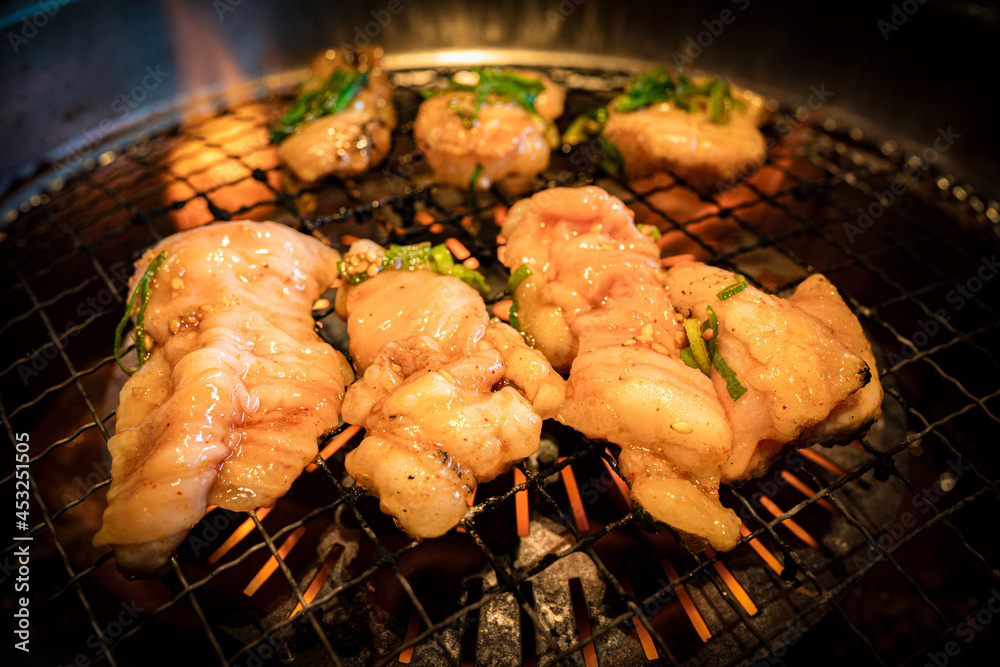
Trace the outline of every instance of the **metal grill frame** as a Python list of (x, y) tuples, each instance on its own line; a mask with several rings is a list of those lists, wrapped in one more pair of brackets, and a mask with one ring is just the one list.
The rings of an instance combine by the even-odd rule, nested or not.
[[(594, 550), (597, 540), (637, 519), (633, 511), (589, 534), (578, 531), (567, 509), (545, 489), (544, 479), (585, 458), (600, 455), (606, 443), (591, 443), (535, 474), (525, 465), (518, 466), (528, 481), (478, 504), (462, 525), (496, 572), (498, 583), (436, 623), (398, 566), (399, 558), (419, 543), (388, 551), (357, 506), (364, 492), (343, 485), (333, 465), (320, 458), (315, 461), (334, 489), (333, 501), (272, 532), (251, 512), (254, 528), (261, 541), (192, 583), (175, 557), (171, 564), (181, 590), (113, 642), (106, 635), (80, 582), (113, 557), (108, 551), (87, 568), (75, 569), (53, 522), (110, 483), (106, 479), (89, 487), (78, 499), (50, 511), (33, 475), (30, 482), (41, 519), (27, 533), (49, 532), (67, 578), (45, 604), (76, 597), (104, 651), (97, 660), (116, 666), (115, 650), (141, 632), (146, 621), (182, 604), (194, 611), (221, 665), (240, 663), (254, 650), (291, 627), (302, 633), (309, 627), (333, 664), (341, 663), (320, 622), (320, 612), (338, 596), (362, 584), (378, 570), (390, 567), (424, 629), (378, 660), (377, 665), (392, 662), (403, 649), (439, 639), (448, 628), (501, 597), (511, 595), (551, 651), (550, 665), (576, 659), (582, 648), (636, 617), (649, 633), (661, 657), (674, 666), (682, 663), (644, 609), (684, 585), (705, 577), (756, 641), (730, 664), (751, 659), (761, 648), (778, 664), (784, 664), (777, 633), (761, 633), (712, 566), (726, 555), (703, 556), (684, 547), (688, 561), (677, 579), (643, 599), (630, 594)], [(432, 187), (417, 186), (400, 195), (376, 201), (359, 201), (319, 218), (301, 214), (294, 198), (273, 187), (268, 177), (277, 167), (263, 169), (199, 132), (202, 123), (259, 105), (281, 106), (287, 98), (266, 91), (257, 100), (227, 107), (212, 117), (166, 132), (172, 143), (219, 149), (248, 175), (207, 188), (197, 188), (187, 180), (201, 172), (169, 177), (188, 185), (195, 195), (161, 209), (142, 210), (102, 177), (102, 168), (118, 159), (137, 165), (136, 180), (170, 172), (171, 162), (147, 161), (134, 144), (89, 166), (67, 184), (92, 188), (116, 204), (74, 227), (58, 207), (63, 193), (51, 192), (38, 198), (7, 232), (5, 272), (15, 283), (0, 294), (0, 304), (20, 292), (31, 307), (0, 325), (0, 334), (36, 315), (50, 340), (0, 369), (0, 379), (53, 348), (70, 376), (29, 399), (0, 396), (0, 417), (13, 444), (17, 414), (44, 402), (55, 392), (74, 385), (93, 421), (32, 453), (35, 464), (94, 428), (108, 441), (106, 423), (115, 413), (101, 415), (83, 380), (114, 361), (110, 354), (84, 370), (76, 368), (67, 351), (68, 340), (102, 318), (116, 320), (124, 306), (123, 290), (110, 276), (127, 269), (138, 254), (106, 267), (93, 249), (137, 225), (156, 242), (164, 235), (154, 222), (190, 200), (201, 199), (217, 220), (237, 219), (260, 206), (275, 206), (292, 217), (303, 231), (331, 235), (340, 223), (368, 218), (389, 207), (402, 215), (404, 227), (394, 232), (392, 241), (411, 242), (426, 235), (426, 229), (413, 222), (413, 207), (420, 204), (478, 257), (493, 257), (494, 248), (460, 224), (463, 216), (486, 216), (497, 203), (509, 204), (517, 198), (487, 192), (477, 206), (458, 212), (441, 204)], [(970, 392), (933, 357), (959, 344), (969, 346), (1000, 367), (994, 355), (975, 339), (1000, 327), (998, 308), (976, 296), (971, 300), (991, 321), (971, 332), (944, 323), (950, 338), (881, 370), (883, 382), (921, 361), (968, 401), (963, 407), (935, 420), (918, 409), (902, 390), (887, 382), (887, 399), (899, 403), (915, 430), (885, 452), (862, 440), (869, 461), (832, 483), (805, 464), (794, 470), (819, 492), (773, 518), (762, 516), (750, 494), (734, 489), (732, 495), (757, 526), (740, 544), (766, 535), (780, 550), (788, 579), (803, 582), (815, 591), (815, 603), (799, 611), (796, 620), (832, 611), (876, 664), (886, 664), (871, 641), (843, 610), (842, 596), (883, 561), (904, 579), (944, 628), (909, 657), (918, 657), (954, 631), (962, 619), (941, 609), (896, 559), (895, 552), (940, 522), (986, 570), (984, 580), (1000, 581), (1000, 572), (951, 519), (954, 515), (984, 496), (1000, 497), (999, 480), (978, 469), (940, 429), (969, 411), (981, 410), (990, 421), (1000, 421), (987, 404), (1000, 395), (1000, 387), (980, 396)], [(912, 341), (879, 314), (899, 303), (912, 305), (929, 318), (935, 313), (922, 297), (966, 277), (948, 274), (914, 249), (922, 241), (943, 242), (975, 263), (977, 257), (958, 239), (966, 237), (980, 244), (997, 243), (990, 224), (998, 205), (969, 195), (969, 190), (928, 169), (909, 194), (935, 206), (943, 202), (965, 225), (934, 231), (912, 216), (909, 221), (925, 233), (902, 241), (875, 225), (867, 231), (885, 244), (878, 252), (861, 253), (844, 244), (830, 229), (853, 217), (851, 210), (826, 198), (839, 216), (816, 223), (785, 203), (786, 196), (810, 198), (844, 184), (870, 200), (878, 195), (871, 182), (894, 177), (915, 158), (899, 152), (891, 142), (866, 143), (856, 128), (840, 129), (832, 120), (810, 119), (803, 128), (812, 138), (800, 144), (798, 157), (823, 170), (822, 180), (808, 181), (770, 161), (764, 167), (781, 171), (785, 189), (767, 193), (749, 179), (750, 200), (689, 220), (676, 220), (652, 200), (675, 187), (693, 192), (679, 179), (664, 187), (639, 192), (620, 180), (612, 183), (629, 194), (628, 205), (642, 204), (661, 220), (663, 231), (676, 231), (722, 265), (736, 270), (740, 255), (770, 247), (808, 275), (813, 267), (785, 243), (803, 236), (815, 237), (840, 250), (848, 261), (823, 270), (829, 276), (858, 267), (875, 275), (897, 293), (873, 308), (845, 293), (846, 301), (868, 327), (880, 329), (903, 347)], [(583, 640), (564, 646), (536, 612), (532, 596), (521, 585), (552, 564), (544, 560), (525, 570), (512, 570), (493, 550), (475, 524), (526, 488), (571, 532), (574, 544), (556, 556), (585, 553), (622, 603), (623, 611)], [(264, 629), (259, 638), (227, 656), (197, 598), (200, 590), (222, 572), (236, 568), (260, 550), (272, 555), (304, 613)], [(376, 549), (368, 569), (307, 602), (304, 591), (275, 544), (315, 518), (344, 506)], [(878, 551), (877, 558), (831, 587), (823, 584), (791, 542), (776, 532), (782, 523), (825, 498)], [(833, 492), (868, 473), (900, 480), (914, 499), (930, 508), (931, 518), (887, 549)], [(941, 510), (895, 464), (895, 456), (929, 436), (937, 439), (949, 454), (970, 465), (982, 488)], [(95, 282), (113, 292), (116, 302), (60, 334), (47, 311)], [(751, 246), (720, 252), (691, 228), (714, 218), (730, 222), (756, 240)], [(83, 256), (95, 275), (48, 298), (40, 299), (31, 285)], [(251, 179), (266, 186), (273, 197), (229, 212), (212, 201), (213, 193)], [(878, 258), (899, 252), (934, 277), (916, 290), (905, 286), (877, 265)], [(760, 204), (774, 208), (798, 226), (777, 235), (766, 234), (742, 214)], [(26, 276), (20, 266), (66, 241), (75, 249)], [(93, 240), (84, 241), (79, 234), (124, 209), (132, 224), (115, 226)], [(415, 161), (416, 152), (393, 153), (388, 167), (396, 172)], [(572, 183), (609, 182), (592, 170), (573, 176)], [(310, 189), (320, 194), (332, 188), (351, 190), (329, 180)], [(406, 123), (395, 132), (396, 143), (410, 131)], [(552, 70), (554, 80), (565, 80), (569, 70)], [(0, 480), (0, 488), (12, 488), (13, 474)], [(608, 72), (593, 72), (612, 90)], [(712, 196), (697, 194), (706, 205), (718, 204)], [(247, 124), (250, 133), (262, 130), (256, 121)], [(0, 558), (9, 557), (13, 543), (0, 552)], [(320, 449), (335, 436), (333, 432), (320, 441)], [(265, 144), (249, 153), (269, 150)]]

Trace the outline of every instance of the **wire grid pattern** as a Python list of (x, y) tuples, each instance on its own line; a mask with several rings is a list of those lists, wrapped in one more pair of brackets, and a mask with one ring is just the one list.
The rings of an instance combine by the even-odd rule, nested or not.
[[(447, 631), (501, 598), (512, 597), (541, 640), (538, 650), (545, 664), (579, 663), (583, 644), (597, 645), (635, 617), (649, 633), (662, 661), (673, 665), (695, 660), (649, 611), (681, 585), (714, 589), (738, 626), (753, 636), (724, 662), (752, 661), (762, 650), (773, 663), (784, 664), (786, 623), (831, 615), (865, 659), (876, 665), (918, 658), (955, 630), (975, 604), (945, 606), (903, 559), (904, 548), (939, 525), (977, 568), (972, 578), (982, 594), (999, 580), (995, 550), (969, 529), (966, 508), (997, 500), (997, 461), (972, 445), (963, 416), (996, 427), (997, 382), (976, 383), (968, 366), (948, 354), (974, 355), (974, 369), (995, 376), (999, 365), (988, 343), (1000, 324), (996, 298), (985, 287), (965, 300), (975, 325), (935, 319), (940, 293), (981, 274), (982, 258), (997, 249), (987, 218), (992, 207), (931, 169), (921, 170), (887, 143), (877, 147), (828, 121), (812, 120), (789, 129), (786, 142), (760, 170), (725, 194), (700, 195), (675, 176), (644, 186), (608, 178), (572, 159), (580, 150), (556, 156), (546, 184), (594, 182), (621, 197), (641, 221), (659, 226), (665, 253), (685, 252), (741, 272), (768, 291), (786, 290), (817, 269), (833, 280), (881, 350), (914, 351), (888, 356), (879, 371), (888, 397), (904, 413), (911, 430), (884, 448), (862, 439), (863, 461), (845, 475), (829, 475), (805, 460), (788, 465), (815, 490), (774, 517), (763, 512), (752, 483), (728, 494), (752, 530), (733, 554), (758, 538), (778, 552), (785, 570), (769, 582), (783, 596), (808, 588), (812, 597), (778, 628), (756, 621), (735, 599), (714, 566), (733, 556), (697, 554), (676, 539), (678, 578), (641, 596), (630, 593), (600, 555), (599, 540), (618, 531), (635, 530), (635, 512), (624, 512), (592, 531), (578, 531), (565, 499), (544, 482), (562, 469), (598, 460), (607, 443), (583, 442), (564, 459), (539, 470), (519, 466), (527, 481), (482, 498), (462, 525), (497, 577), (443, 615), (434, 614), (400, 567), (400, 561), (423, 545), (390, 543), (363, 505), (364, 492), (343, 482), (342, 457), (316, 461), (326, 482), (322, 503), (277, 526), (251, 514), (257, 543), (206, 571), (176, 557), (166, 580), (172, 594), (123, 631), (112, 633), (105, 604), (94, 604), (113, 555), (69, 546), (63, 534), (80, 510), (96, 507), (109, 482), (105, 475), (56, 500), (47, 469), (89, 437), (103, 447), (115, 412), (99, 395), (115, 365), (107, 341), (124, 308), (125, 278), (141, 252), (177, 228), (215, 220), (276, 218), (345, 246), (352, 235), (373, 234), (383, 243), (458, 238), (480, 262), (494, 286), (503, 280), (495, 258), (493, 211), (517, 198), (490, 191), (473, 200), (432, 187), (409, 132), (419, 95), (406, 81), (431, 81), (443, 72), (397, 72), (401, 124), (387, 164), (352, 183), (322, 182), (306, 191), (317, 200), (314, 214), (300, 197), (283, 193), (274, 151), (266, 142), (266, 128), (287, 105), (287, 97), (268, 93), (106, 156), (16, 220), (3, 244), (5, 279), (0, 298), (10, 316), (0, 327), (0, 335), (14, 352), (0, 370), (0, 415), (10, 439), (70, 404), (84, 416), (68, 433), (41, 443), (32, 437), (33, 522), (26, 533), (45, 545), (48, 593), (38, 605), (48, 608), (75, 600), (84, 611), (97, 662), (129, 665), (129, 649), (158, 620), (182, 608), (203, 631), (202, 645), (223, 665), (245, 664), (275, 637), (312, 633), (320, 654), (337, 665), (344, 659), (328, 635), (322, 612), (388, 568), (422, 626), (421, 632), (370, 659), (379, 665), (394, 662), (402, 649), (437, 644), (448, 663), (460, 662), (443, 638)], [(605, 583), (615, 612), (581, 641), (564, 641), (547, 621), (526, 584), (552, 565), (551, 558), (516, 567), (496, 545), (488, 525), (523, 489), (568, 531), (572, 544), (555, 555), (556, 562), (577, 553), (587, 556)], [(265, 556), (273, 557), (287, 586), (283, 598), (303, 606), (303, 613), (261, 626), (249, 641), (222, 639), (212, 583), (230, 573), (249, 572)], [(846, 595), (876, 569), (888, 567), (903, 581), (935, 623), (910, 654), (887, 654)], [(307, 584), (330, 555), (320, 554), (293, 570), (279, 545), (299, 529), (339, 513), (348, 515), (371, 552), (369, 565), (340, 580), (329, 579), (312, 601), (306, 599)], [(824, 498), (845, 518), (871, 556), (853, 571), (831, 575), (832, 554), (817, 555), (784, 532), (786, 518), (810, 525), (810, 511)], [(897, 479), (915, 507), (928, 507), (929, 519), (889, 544), (840, 492), (864, 477), (875, 484)], [(958, 493), (931, 498), (901, 464), (917, 448), (938, 451), (972, 473), (951, 482)], [(620, 85), (623, 74), (554, 70), (553, 79), (591, 89), (572, 91), (564, 122)], [(907, 184), (906, 201), (885, 207), (885, 215), (856, 235), (857, 206), (869, 207), (894, 180)], [(914, 382), (925, 380), (950, 399), (942, 407), (914, 392)], [(915, 345), (917, 320), (938, 322), (938, 339)], [(441, 229), (414, 221), (418, 211), (431, 216)], [(14, 475), (6, 472), (0, 487), (12, 490)], [(0, 553), (9, 562), (15, 543)]]

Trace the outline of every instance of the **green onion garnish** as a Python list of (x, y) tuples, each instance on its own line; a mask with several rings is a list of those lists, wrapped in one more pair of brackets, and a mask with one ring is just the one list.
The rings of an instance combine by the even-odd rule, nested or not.
[(528, 264), (524, 263), (512, 272), (508, 280), (507, 287), (507, 292), (512, 296), (512, 303), (509, 316), (509, 321), (510, 325), (519, 331), (521, 331), (518, 313), (518, 305), (517, 300), (513, 298), (514, 294), (522, 282), (533, 274), (532, 270)]
[(715, 367), (723, 378), (726, 384), (727, 390), (730, 396), (734, 401), (739, 399), (747, 390), (739, 381), (734, 371), (723, 358), (721, 354), (717, 351), (713, 357), (712, 362)]
[(448, 275), (458, 278), (478, 291), (486, 299), (493, 298), (483, 275), (477, 271), (468, 268), (460, 264), (455, 264), (452, 256), (446, 245), (441, 244), (431, 249), (431, 257), (435, 271), (443, 275)]
[[(707, 307), (708, 319), (700, 325), (696, 319), (690, 318), (684, 321), (684, 328), (690, 345), (680, 350), (680, 358), (687, 366), (701, 370), (705, 375), (710, 377), (711, 367), (715, 367), (725, 381), (728, 393), (733, 400), (739, 399), (747, 390), (739, 381), (734, 370), (729, 366), (720, 353), (716, 342), (719, 334), (717, 315), (712, 307)], [(701, 334), (709, 329), (714, 332), (712, 338), (706, 341)]]
[(310, 79), (303, 85), (303, 89), (318, 88), (312, 92), (303, 92), (270, 133), (271, 142), (277, 145), (309, 123), (321, 117), (344, 111), (363, 86), (368, 82), (368, 72), (348, 71), (338, 69), (333, 72), (327, 80), (323, 81), (317, 78)]
[(518, 313), (518, 308), (517, 301), (513, 299), (509, 314), (509, 323), (515, 330), (521, 331)]
[(602, 144), (602, 149), (598, 163), (599, 167), (611, 176), (616, 176), (623, 170), (623, 159), (620, 153), (617, 149), (610, 141), (604, 140)]
[(723, 290), (716, 294), (720, 300), (725, 300), (745, 290), (748, 285), (746, 278), (741, 274), (735, 274), (737, 282), (724, 288)]
[(420, 92), (425, 99), (450, 92), (471, 92), (475, 94), (475, 103), (467, 127), (477, 116), (478, 109), (492, 96), (504, 101), (512, 101), (528, 111), (532, 116), (542, 120), (535, 107), (536, 98), (546, 89), (542, 80), (524, 77), (516, 74), (510, 69), (494, 67), (484, 68), (472, 68), (478, 76), (477, 84), (473, 85), (460, 83), (451, 78), (446, 87), (438, 89), (425, 89)]
[(522, 264), (510, 275), (507, 286), (507, 290), (510, 295), (513, 296), (516, 290), (522, 282), (533, 274), (532, 270), (528, 264)]
[(382, 263), (383, 268), (412, 270), (428, 268), (430, 262), (431, 254), (429, 242), (415, 245), (403, 246), (394, 244), (389, 247), (383, 256)]
[(712, 330), (712, 337), (706, 340), (706, 346), (709, 359), (714, 357), (717, 348), (716, 339), (718, 336), (718, 323), (717, 316), (714, 310), (711, 306), (707, 306), (708, 319), (702, 324), (701, 329), (703, 333), (708, 330)]
[(562, 142), (570, 146), (578, 144), (596, 137), (601, 137), (598, 164), (608, 175), (615, 176), (620, 172), (623, 164), (622, 158), (616, 147), (603, 137), (603, 130), (608, 117), (607, 108), (601, 107), (584, 111), (571, 123), (562, 137)]
[(475, 186), (483, 172), (483, 168), (482, 164), (477, 163), (475, 168), (469, 180), (468, 185), (468, 189), (473, 192), (476, 189)]
[(655, 67), (641, 74), (627, 86), (624, 94), (616, 98), (611, 104), (616, 111), (635, 111), (656, 103), (671, 102), (679, 109), (690, 112), (704, 108), (710, 121), (719, 124), (727, 122), (732, 111), (743, 111), (746, 105), (733, 97), (727, 80), (711, 76), (698, 85), (684, 74), (671, 75), (664, 67)]
[(370, 266), (375, 266), (375, 275), (383, 270), (431, 270), (443, 275), (448, 275), (458, 278), (478, 290), (485, 299), (493, 297), (483, 275), (477, 271), (455, 263), (449, 250), (444, 243), (433, 247), (428, 241), (418, 244), (403, 246), (394, 244), (387, 248), (380, 261), (369, 262), (364, 255), (349, 255), (337, 264), (341, 279), (351, 285), (358, 285), (373, 276), (369, 274)]
[(587, 110), (580, 114), (570, 125), (562, 136), (562, 142), (569, 145), (575, 145), (584, 141), (602, 134), (608, 116), (606, 107), (600, 107)]
[(686, 347), (680, 350), (680, 357), (683, 362), (688, 366), (696, 369), (700, 369), (698, 364), (694, 357), (690, 347)]
[[(116, 327), (114, 342), (114, 357), (117, 364), (127, 375), (131, 376), (143, 365), (151, 353), (146, 349), (145, 340), (144, 317), (149, 298), (149, 282), (167, 257), (166, 251), (162, 251), (148, 266), (146, 270), (140, 278), (127, 305), (125, 314)], [(141, 298), (136, 313), (135, 332), (138, 363), (135, 369), (129, 369), (122, 362), (120, 356), (121, 338), (125, 327), (130, 318), (137, 299), (141, 294)]]
[(710, 376), (711, 366), (711, 361), (708, 354), (705, 342), (701, 335), (701, 326), (697, 319), (693, 318), (687, 318), (684, 323), (684, 327), (689, 343), (689, 348), (699, 369), (707, 376)]
[(658, 241), (661, 237), (661, 232), (655, 225), (647, 224), (640, 224), (636, 226), (642, 234), (649, 237), (654, 241)]

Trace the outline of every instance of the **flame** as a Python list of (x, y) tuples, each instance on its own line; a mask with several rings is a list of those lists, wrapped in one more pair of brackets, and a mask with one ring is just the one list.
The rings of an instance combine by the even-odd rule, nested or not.
[[(806, 544), (814, 549), (821, 550), (820, 544), (803, 528), (795, 521), (790, 517), (783, 520), (781, 523)], [(773, 500), (763, 494), (760, 498), (760, 504), (772, 514), (776, 518), (785, 513)]]
[[(711, 634), (703, 618), (694, 603), (693, 600), (683, 584), (677, 584), (675, 590), (685, 611), (702, 641), (706, 642), (711, 638)], [(679, 577), (673, 565), (667, 558), (663, 558), (659, 563), (668, 577), (671, 583), (675, 583)]]
[[(571, 506), (576, 526), (581, 533), (589, 531), (589, 523), (575, 477), (571, 465), (567, 465), (560, 470), (560, 472)], [(560, 463), (566, 460), (566, 457), (559, 457), (556, 462)]]
[[(530, 533), (529, 508), (529, 501), (527, 487), (515, 493), (515, 505), (517, 521), (517, 532), (518, 536), (528, 536)], [(526, 478), (523, 472), (516, 467), (513, 472), (514, 476), (514, 485), (517, 486), (526, 483)]]
[[(206, 104), (185, 109), (183, 133), (187, 131), (198, 138), (175, 142), (165, 160), (165, 197), (170, 204), (182, 204), (168, 214), (175, 229), (179, 231), (205, 224), (219, 217), (219, 211), (233, 213), (263, 202), (273, 201), (281, 186), (276, 149), (269, 144), (268, 127), (274, 122), (274, 114), (266, 104), (252, 103), (240, 106), (240, 113), (217, 116)], [(206, 21), (200, 10), (177, 0), (168, 0), (164, 6), (170, 34), (174, 36), (173, 49), (178, 55), (173, 60), (177, 89), (187, 97), (205, 96), (244, 81), (244, 75), (230, 51), (216, 21)], [(245, 212), (256, 219), (268, 219), (276, 209), (273, 205)], [(199, 119), (198, 114), (207, 112), (210, 116)], [(266, 174), (264, 183), (256, 177)]]
[[(278, 566), (278, 562), (276, 557), (272, 555), (243, 591), (245, 595), (252, 596), (266, 581), (274, 572)], [(278, 555), (284, 560), (301, 538), (306, 533), (306, 526), (301, 526), (290, 534), (283, 542), (278, 550)]]
[[(252, 516), (241, 524), (217, 550), (208, 557), (207, 564), (213, 565), (220, 560), (241, 541), (254, 530), (255, 524)], [(257, 510), (257, 518), (260, 522), (270, 513), (273, 507), (261, 508)]]
[[(415, 606), (412, 611), (404, 638), (403, 643), (407, 643), (413, 640), (418, 634), (422, 624), (421, 619)], [(398, 657), (398, 661), (403, 664), (408, 664), (411, 662), (415, 646), (410, 646), (402, 651)]]
[[(303, 595), (303, 599), (307, 605), (315, 599), (332, 570), (344, 549), (338, 545), (334, 545)], [(293, 617), (303, 609), (302, 603), (298, 603), (288, 617)]]
[(512, 299), (505, 299), (495, 303), (492, 308), (493, 315), (498, 318), (508, 323), (510, 318), (510, 313), (513, 303)]
[[(357, 433), (362, 429), (359, 425), (350, 425), (344, 431), (339, 434), (318, 454), (319, 458), (326, 460), (347, 443)], [(311, 472), (319, 468), (315, 463), (311, 463), (306, 466), (306, 472)]]
[[(746, 591), (722, 561), (717, 561), (712, 565), (724, 582), (733, 594), (736, 599), (750, 616), (756, 615), (758, 609)], [(716, 552), (710, 547), (706, 547), (705, 552), (706, 557), (711, 558), (715, 556)]]
[[(659, 658), (658, 652), (649, 633), (637, 615), (632, 615), (632, 621), (647, 660), (655, 660)], [(626, 593), (634, 598), (635, 596), (630, 580), (625, 572), (619, 572), (617, 577)]]
[[(780, 575), (783, 569), (783, 565), (771, 553), (757, 538), (753, 538), (749, 543), (751, 547), (774, 572)], [(740, 532), (743, 537), (749, 536), (752, 532), (741, 522)]]
[(586, 667), (598, 667), (598, 660), (595, 646), (593, 641), (588, 641), (592, 635), (590, 620), (581, 578), (575, 577), (569, 580), (569, 585), (573, 610), (578, 632), (578, 636), (581, 642), (586, 642), (581, 649)]
[[(850, 474), (848, 471), (826, 457), (806, 448), (798, 450), (803, 456), (812, 461), (821, 467), (841, 477), (845, 477)], [(856, 478), (853, 482), (858, 483)]]
[[(801, 493), (808, 498), (814, 497), (817, 492), (812, 489), (809, 485), (789, 471), (783, 470), (780, 474), (782, 478)], [(837, 514), (839, 513), (830, 501), (825, 498), (817, 498), (816, 504), (822, 507), (832, 514)]]

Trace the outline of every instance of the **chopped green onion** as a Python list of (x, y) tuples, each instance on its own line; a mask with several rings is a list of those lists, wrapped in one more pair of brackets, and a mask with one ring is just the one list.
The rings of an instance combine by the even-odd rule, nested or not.
[(699, 365), (695, 359), (690, 347), (686, 347), (680, 350), (680, 357), (683, 362), (688, 366), (692, 368), (699, 369)]
[(459, 264), (455, 264), (452, 256), (446, 245), (440, 244), (430, 249), (431, 260), (436, 271), (443, 275), (448, 275), (458, 278), (478, 291), (486, 299), (492, 298), (492, 294), (482, 274)]
[(701, 336), (701, 327), (699, 322), (693, 318), (688, 318), (684, 323), (684, 327), (693, 356), (699, 368), (706, 376), (710, 375), (711, 367), (711, 361), (708, 355), (704, 339)]
[(735, 373), (717, 350), (713, 357), (712, 362), (714, 366), (719, 372), (726, 384), (727, 390), (730, 396), (734, 401), (739, 399), (748, 390), (739, 381)]
[(661, 236), (661, 232), (655, 225), (647, 224), (640, 224), (636, 226), (642, 234), (649, 237), (654, 241), (658, 241)]
[[(692, 318), (685, 320), (684, 327), (690, 346), (680, 350), (680, 358), (687, 366), (701, 370), (705, 375), (710, 377), (711, 367), (715, 367), (725, 381), (729, 395), (734, 400), (739, 399), (747, 390), (739, 381), (734, 370), (729, 366), (720, 353), (716, 342), (719, 334), (717, 314), (711, 306), (707, 306), (708, 319), (703, 323), (699, 324), (697, 320)], [(707, 341), (702, 337), (702, 333), (708, 330), (714, 331), (712, 338)]]
[(439, 271), (440, 273), (458, 278), (478, 291), (483, 298), (488, 300), (492, 298), (492, 294), (484, 277), (480, 272), (468, 268), (460, 264), (454, 265), (446, 271)]
[(521, 264), (510, 276), (508, 281), (507, 288), (508, 293), (513, 296), (516, 290), (522, 282), (533, 274), (532, 270), (528, 264)]
[(450, 79), (446, 87), (437, 89), (425, 89), (420, 92), (425, 99), (450, 92), (471, 92), (475, 94), (475, 104), (471, 115), (463, 110), (460, 114), (467, 127), (471, 127), (478, 114), (478, 110), (491, 96), (500, 100), (514, 102), (526, 110), (536, 119), (545, 121), (539, 116), (535, 106), (536, 99), (545, 89), (544, 83), (539, 79), (534, 79), (521, 76), (506, 68), (490, 67), (492, 68), (472, 68), (478, 77), (476, 85), (459, 83), (454, 78)]
[(453, 257), (445, 244), (440, 244), (431, 248), (430, 252), (431, 260), (436, 271), (440, 273), (445, 273), (454, 266), (454, 262)]
[(314, 78), (307, 81), (303, 86), (304, 90), (318, 86), (318, 90), (311, 92), (303, 92), (270, 133), (271, 143), (279, 144), (309, 123), (319, 118), (344, 111), (368, 80), (368, 72), (348, 71), (338, 69), (333, 71), (329, 78), (324, 81)]
[(475, 187), (481, 176), (483, 172), (483, 165), (478, 163), (477, 163), (475, 168), (469, 180), (468, 185), (468, 189), (473, 192), (476, 188)]
[(717, 348), (716, 341), (718, 334), (718, 321), (717, 316), (714, 310), (711, 306), (707, 306), (708, 319), (702, 324), (701, 329), (703, 333), (709, 329), (713, 332), (712, 337), (706, 340), (707, 353), (710, 359), (714, 356)]
[(414, 270), (431, 268), (431, 247), (429, 241), (419, 244), (404, 246), (393, 244), (385, 251), (382, 260), (382, 269), (393, 269)]
[(699, 84), (682, 74), (673, 75), (663, 67), (655, 67), (641, 74), (628, 85), (624, 94), (616, 98), (612, 103), (615, 110), (626, 112), (639, 110), (653, 104), (664, 102), (670, 102), (679, 109), (690, 112), (704, 108), (710, 121), (719, 124), (727, 122), (731, 111), (736, 110), (745, 110), (745, 104), (733, 97), (728, 82), (718, 77), (709, 77)]
[(404, 246), (394, 244), (387, 248), (379, 261), (369, 262), (364, 255), (349, 255), (337, 263), (341, 279), (351, 285), (358, 285), (373, 276), (369, 273), (370, 267), (375, 266), (375, 274), (385, 270), (428, 270), (458, 278), (480, 292), (484, 298), (491, 298), (492, 294), (482, 274), (455, 262), (446, 245), (442, 244), (432, 247), (429, 241), (417, 244)]
[(562, 136), (562, 142), (567, 145), (573, 146), (595, 137), (601, 137), (598, 164), (608, 175), (615, 176), (619, 174), (623, 164), (621, 155), (613, 144), (603, 137), (603, 132), (608, 116), (608, 109), (603, 107), (583, 111), (569, 126)]
[(604, 140), (598, 164), (601, 169), (611, 176), (616, 176), (622, 171), (623, 165), (623, 159), (617, 148), (609, 140)]
[(735, 274), (737, 282), (724, 288), (723, 290), (716, 294), (720, 300), (725, 300), (745, 290), (748, 285), (746, 278), (741, 274)]
[(521, 331), (518, 312), (518, 305), (516, 300), (513, 300), (509, 313), (509, 323), (515, 330)]
[[(143, 365), (150, 355), (145, 345), (145, 338), (144, 317), (149, 298), (149, 282), (167, 257), (166, 251), (162, 251), (150, 264), (137, 282), (126, 308), (125, 314), (116, 328), (114, 340), (114, 357), (117, 364), (127, 375), (131, 376)], [(138, 363), (135, 369), (129, 369), (122, 362), (120, 356), (121, 338), (125, 327), (130, 318), (137, 299), (141, 295), (136, 315), (135, 334)]]
[(591, 138), (602, 134), (608, 116), (606, 107), (599, 107), (585, 111), (575, 118), (562, 136), (562, 142), (569, 145), (575, 145)]

